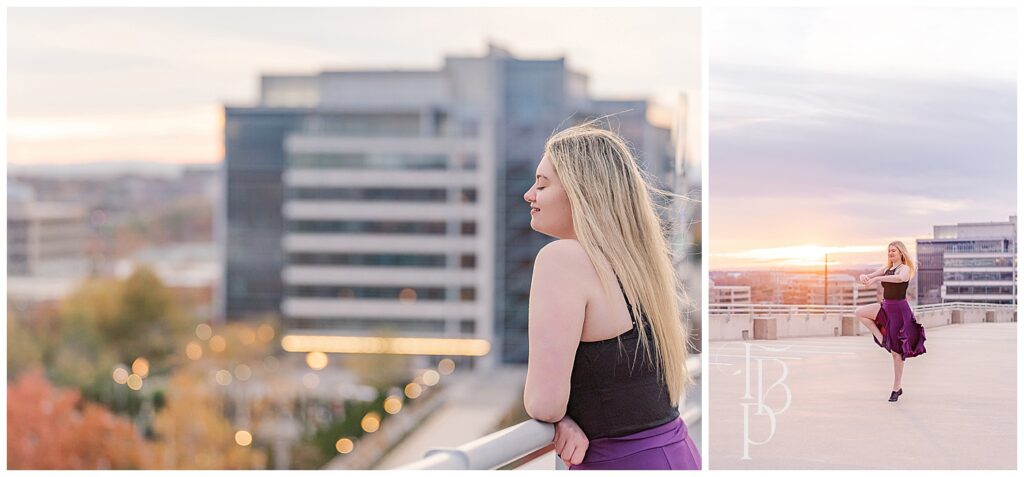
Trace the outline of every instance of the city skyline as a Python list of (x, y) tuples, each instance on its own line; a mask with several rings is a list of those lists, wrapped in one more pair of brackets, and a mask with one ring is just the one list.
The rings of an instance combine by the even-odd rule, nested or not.
[[(480, 55), (493, 43), (526, 57), (565, 57), (570, 68), (589, 75), (591, 93), (607, 98), (646, 96), (654, 105), (651, 119), (668, 127), (682, 93), (700, 94), (700, 69), (688, 67), (699, 63), (700, 10), (694, 9), (603, 9), (273, 9), (17, 9), (10, 10), (8, 40), (9, 70), (8, 163), (21, 164), (139, 161), (179, 163), (215, 163), (223, 159), (221, 103), (254, 101), (262, 74), (307, 74), (328, 69), (419, 70), (439, 68), (446, 55)], [(626, 26), (631, 32), (629, 40), (604, 34), (610, 28)], [(56, 28), (62, 32), (60, 40), (49, 34)], [(550, 34), (535, 35), (539, 27)]]
[(1016, 116), (1014, 20), (1004, 9), (885, 9), (811, 9), (711, 9), (707, 17), (710, 70), (709, 179), (710, 269), (737, 267), (788, 267), (821, 264), (825, 251), (834, 251), (839, 265), (883, 262), (885, 244), (900, 239), (912, 249), (914, 239), (928, 237), (934, 225), (1005, 220), (1016, 213)]

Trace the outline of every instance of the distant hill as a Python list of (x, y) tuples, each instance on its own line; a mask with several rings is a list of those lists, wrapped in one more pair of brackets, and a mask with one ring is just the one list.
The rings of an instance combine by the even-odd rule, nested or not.
[(105, 178), (131, 174), (142, 176), (158, 178), (179, 178), (185, 169), (199, 170), (215, 170), (221, 165), (217, 163), (190, 163), (180, 164), (157, 162), (131, 161), (111, 161), (74, 164), (7, 164), (7, 176), (19, 176), (65, 178)]

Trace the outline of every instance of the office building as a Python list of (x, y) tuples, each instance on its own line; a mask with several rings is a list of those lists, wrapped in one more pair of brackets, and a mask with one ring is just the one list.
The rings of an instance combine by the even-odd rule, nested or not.
[(552, 239), (531, 229), (529, 208), (522, 196), (530, 187), (547, 138), (558, 129), (601, 115), (619, 113), (607, 121), (630, 141), (645, 168), (661, 181), (657, 186), (672, 190), (676, 168), (669, 130), (649, 125), (645, 101), (601, 101), (588, 97), (586, 75), (567, 69), (565, 59), (520, 59), (492, 45), (483, 57), (448, 56), (438, 70), (327, 71), (310, 75), (263, 75), (258, 104), (225, 106), (224, 192), (217, 235), (224, 248), (224, 277), (218, 305), (221, 315), (232, 321), (281, 312), (287, 331), (331, 335), (483, 338), (494, 345), (489, 357), (517, 363), (526, 362), (529, 290), (535, 254)]
[(960, 223), (953, 225), (940, 225), (934, 227), (932, 239), (917, 239), (917, 254), (919, 269), (917, 276), (919, 305), (946, 302), (977, 302), (1010, 304), (1015, 303), (1017, 278), (1015, 265), (1016, 245), (1016, 216), (1010, 216), (1007, 222)]

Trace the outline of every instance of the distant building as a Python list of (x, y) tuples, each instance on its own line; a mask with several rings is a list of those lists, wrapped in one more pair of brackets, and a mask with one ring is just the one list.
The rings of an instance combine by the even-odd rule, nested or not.
[(645, 101), (598, 101), (587, 96), (587, 76), (567, 69), (564, 59), (521, 59), (493, 46), (484, 57), (447, 57), (441, 70), (328, 71), (311, 75), (263, 75), (258, 105), (226, 106), (224, 184), (217, 235), (224, 248), (224, 277), (218, 297), (220, 314), (232, 321), (269, 313), (282, 313), (287, 331), (327, 335), (377, 335), (383, 328), (396, 335), (482, 338), (495, 344), (491, 354), (509, 363), (527, 361), (527, 319), (533, 260), (538, 250), (551, 239), (531, 230), (529, 208), (522, 196), (531, 185), (546, 139), (556, 130), (591, 117), (620, 112), (608, 122), (630, 141), (646, 170), (663, 182), (657, 185), (671, 191), (676, 173), (669, 131), (649, 125)]
[(940, 225), (934, 227), (933, 239), (917, 239), (917, 256), (919, 264), (917, 279), (919, 305), (946, 302), (977, 302), (1010, 304), (1015, 303), (1017, 278), (1015, 265), (1016, 245), (1016, 216), (1010, 216), (1008, 222), (961, 223), (954, 225)]
[(85, 276), (88, 272), (88, 261), (85, 253), (84, 244), (88, 231), (86, 223), (87, 217), (85, 209), (77, 204), (29, 202), (31, 203), (9, 204), (7, 219), (7, 259), (9, 276), (63, 277), (70, 276)]
[(751, 287), (744, 285), (717, 285), (712, 280), (709, 284), (710, 303), (715, 304), (751, 304)]
[(86, 208), (75, 203), (36, 202), (30, 189), (13, 183), (8, 195), (7, 222), (7, 283), (8, 297), (17, 301), (46, 301), (60, 299), (89, 273), (89, 261), (86, 255), (85, 244), (88, 233)]
[(801, 274), (791, 276), (785, 288), (784, 297), (784, 304), (801, 304), (857, 306), (878, 302), (878, 289), (874, 287), (868, 287), (858, 282), (855, 277), (845, 274), (830, 274), (828, 278), (827, 297), (826, 301), (826, 289), (823, 275), (811, 274)]

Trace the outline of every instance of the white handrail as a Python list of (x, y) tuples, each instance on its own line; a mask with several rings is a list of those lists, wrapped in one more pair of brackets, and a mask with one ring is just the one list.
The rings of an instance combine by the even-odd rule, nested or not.
[[(403, 470), (475, 470), (496, 469), (512, 463), (524, 464), (551, 451), (553, 447), (554, 426), (549, 423), (533, 420), (529, 420), (488, 435), (455, 448), (437, 448), (427, 451), (423, 459), (399, 468)], [(680, 414), (687, 426), (693, 426), (701, 420), (701, 409), (699, 405), (684, 408)], [(701, 375), (700, 355), (692, 355), (687, 360), (687, 368), (695, 379)], [(556, 459), (556, 466), (560, 467), (561, 459)]]

